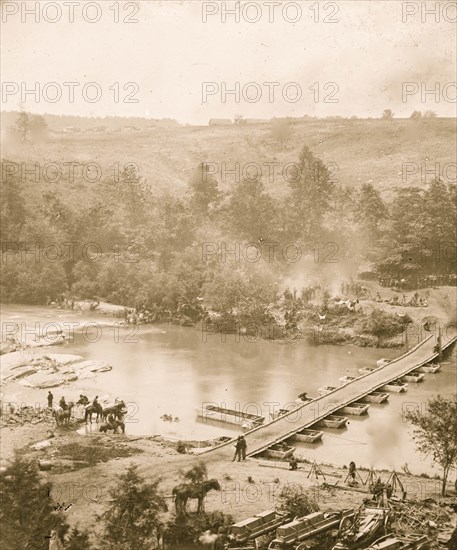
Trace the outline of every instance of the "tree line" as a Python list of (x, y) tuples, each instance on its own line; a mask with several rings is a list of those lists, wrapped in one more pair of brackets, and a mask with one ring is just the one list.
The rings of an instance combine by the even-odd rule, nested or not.
[[(292, 243), (335, 243), (335, 260), (357, 266), (364, 262), (371, 263), (372, 276), (415, 279), (428, 274), (450, 274), (455, 260), (456, 185), (437, 180), (425, 185), (400, 187), (387, 199), (369, 182), (359, 188), (344, 186), (333, 181), (331, 170), (305, 145), (281, 195), (274, 195), (260, 177), (248, 177), (226, 191), (202, 162), (190, 176), (185, 194), (152, 189), (132, 166), (125, 167), (118, 183), (104, 178), (90, 189), (84, 184), (64, 182), (65, 190), (57, 185), (37, 186), (13, 173), (3, 178), (1, 213), (2, 266), (4, 274), (1, 283), (2, 299), (6, 302), (42, 304), (63, 294), (78, 299), (99, 299), (126, 306), (143, 305), (151, 309), (174, 312), (185, 310), (191, 319), (199, 318), (204, 308), (223, 313), (242, 309), (247, 316), (265, 316), (278, 297), (277, 287), (297, 266), (279, 256), (270, 262), (265, 253), (260, 261), (222, 261), (218, 254), (203, 258), (203, 243), (223, 243), (227, 250), (233, 250), (236, 243), (278, 243), (282, 246)], [(51, 243), (61, 253), (59, 258), (52, 260), (40, 253)], [(68, 243), (79, 243), (69, 254)], [(83, 243), (94, 243), (92, 249), (83, 247)]]

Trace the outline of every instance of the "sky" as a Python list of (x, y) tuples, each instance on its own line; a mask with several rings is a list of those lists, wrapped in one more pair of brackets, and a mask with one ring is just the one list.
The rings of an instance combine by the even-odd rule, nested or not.
[[(424, 7), (431, 9), (437, 2), (403, 2), (399, 0), (289, 1), (223, 2), (141, 0), (137, 2), (103, 0), (95, 2), (75, 1), (64, 7), (62, 2), (2, 1), (1, 69), (2, 81), (1, 106), (4, 111), (24, 109), (30, 112), (87, 116), (138, 116), (156, 118), (173, 118), (183, 123), (206, 124), (210, 118), (232, 118), (237, 114), (250, 118), (333, 116), (379, 117), (384, 109), (391, 109), (397, 117), (407, 117), (415, 110), (433, 110), (440, 116), (456, 116), (456, 2), (442, 2), (436, 14), (425, 12)], [(239, 21), (223, 10), (239, 10)], [(35, 89), (39, 94), (21, 95), (27, 89)], [(69, 82), (77, 83), (71, 99)], [(239, 90), (239, 96), (223, 93), (227, 90)]]

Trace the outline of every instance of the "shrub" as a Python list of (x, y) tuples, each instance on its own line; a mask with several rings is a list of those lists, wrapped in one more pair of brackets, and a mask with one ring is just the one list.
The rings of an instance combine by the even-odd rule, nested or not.
[(296, 487), (290, 487), (286, 486), (282, 491), (280, 495), (280, 502), (279, 509), (292, 517), (301, 517), (320, 510), (315, 498), (300, 489)]

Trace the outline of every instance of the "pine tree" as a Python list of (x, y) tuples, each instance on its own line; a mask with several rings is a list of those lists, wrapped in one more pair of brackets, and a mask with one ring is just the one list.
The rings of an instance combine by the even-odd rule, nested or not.
[(73, 528), (67, 541), (65, 546), (65, 550), (91, 550), (91, 547), (88, 534), (80, 531), (76, 528)]
[(61, 538), (69, 528), (61, 512), (56, 512), (50, 498), (51, 485), (41, 482), (37, 466), (16, 454), (15, 459), (0, 476), (0, 488), (1, 492), (0, 505), (0, 547), (4, 550), (16, 550), (20, 548), (26, 548), (30, 550), (47, 550), (49, 546), (49, 537), (52, 530), (56, 530)]
[(168, 510), (164, 499), (158, 491), (159, 479), (147, 484), (137, 471), (137, 466), (131, 465), (124, 474), (120, 476), (120, 484), (116, 490), (111, 491), (111, 495), (114, 500), (104, 516), (105, 525), (104, 546), (105, 550), (125, 550), (126, 548), (138, 550), (148, 550), (155, 544), (157, 529), (161, 526), (160, 514)]
[(363, 231), (367, 232), (370, 239), (375, 239), (378, 237), (379, 227), (383, 220), (387, 218), (387, 210), (379, 192), (372, 184), (366, 183), (368, 184), (363, 184), (358, 196), (356, 211), (356, 219)]

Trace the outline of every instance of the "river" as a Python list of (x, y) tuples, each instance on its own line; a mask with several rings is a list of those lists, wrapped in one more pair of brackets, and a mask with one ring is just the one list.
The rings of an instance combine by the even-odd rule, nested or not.
[[(225, 424), (211, 424), (197, 420), (195, 409), (207, 401), (251, 412), (262, 412), (268, 419), (268, 411), (294, 400), (304, 390), (312, 397), (318, 395), (317, 389), (325, 384), (338, 385), (341, 375), (357, 376), (359, 367), (373, 366), (380, 357), (394, 358), (403, 351), (343, 346), (316, 345), (302, 340), (290, 343), (260, 340), (255, 342), (233, 335), (204, 335), (199, 329), (166, 325), (140, 326), (138, 332), (102, 326), (109, 318), (87, 312), (65, 311), (39, 307), (4, 305), (2, 309), (2, 326), (4, 331), (10, 322), (25, 323), (28, 329), (54, 322), (66, 329), (71, 322), (86, 327), (84, 333), (77, 331), (68, 343), (50, 348), (53, 353), (69, 353), (81, 355), (86, 359), (103, 360), (114, 366), (112, 371), (98, 374), (94, 379), (77, 381), (53, 390), (56, 402), (63, 394), (69, 402), (84, 392), (91, 400), (96, 394), (113, 400), (117, 396), (129, 404), (125, 427), (128, 434), (149, 435), (159, 434), (175, 439), (202, 440), (221, 435), (235, 436), (240, 431)], [(353, 459), (358, 465), (400, 469), (406, 462), (413, 473), (438, 473), (429, 460), (416, 452), (408, 425), (403, 421), (402, 412), (406, 407), (423, 406), (436, 392), (449, 397), (455, 390), (455, 365), (448, 362), (438, 374), (427, 374), (424, 383), (409, 385), (406, 394), (391, 394), (387, 405), (371, 405), (367, 417), (349, 417), (348, 429), (340, 430), (325, 429), (322, 444), (297, 444), (297, 453), (322, 462), (344, 465)], [(30, 389), (16, 382), (3, 387), (3, 401), (45, 404), (47, 390)], [(180, 421), (165, 422), (159, 418), (166, 412)], [(95, 424), (81, 432), (96, 430)]]

